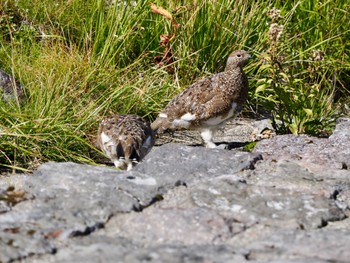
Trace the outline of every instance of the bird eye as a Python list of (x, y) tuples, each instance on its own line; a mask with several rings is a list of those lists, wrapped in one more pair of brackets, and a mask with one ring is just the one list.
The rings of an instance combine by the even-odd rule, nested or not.
[(237, 54), (237, 58), (238, 56), (240, 59), (241, 55), (242, 54)]

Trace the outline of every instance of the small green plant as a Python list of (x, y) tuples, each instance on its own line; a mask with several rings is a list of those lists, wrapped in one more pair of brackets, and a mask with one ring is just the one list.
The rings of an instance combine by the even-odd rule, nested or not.
[(3, 2), (5, 3), (1, 3), (0, 10), (0, 31), (1, 33), (0, 38), (4, 41), (11, 42), (12, 39), (16, 41), (13, 43), (24, 45), (29, 44), (30, 41), (38, 35), (38, 31), (31, 24), (27, 19), (27, 14), (26, 10), (18, 6), (16, 2), (8, 1)]
[[(261, 56), (257, 72), (257, 85), (254, 95), (264, 108), (269, 110), (272, 114), (275, 128), (280, 133), (290, 133), (297, 134), (306, 133), (316, 135), (323, 135), (329, 133), (334, 123), (336, 110), (334, 106), (335, 83), (330, 79), (334, 72), (332, 68), (335, 62), (329, 59), (325, 51), (317, 49), (319, 43), (306, 49), (297, 49), (299, 41), (297, 37), (291, 37), (290, 26), (277, 9), (273, 9), (267, 14), (270, 18), (269, 30), (267, 31), (266, 40), (267, 49)], [(293, 10), (285, 16), (289, 19), (295, 10)], [(327, 39), (323, 42), (331, 41), (333, 39)], [(302, 33), (295, 32), (301, 35)]]
[(251, 152), (253, 151), (255, 147), (258, 142), (256, 141), (252, 141), (254, 142), (251, 142), (245, 145), (243, 148), (244, 151)]

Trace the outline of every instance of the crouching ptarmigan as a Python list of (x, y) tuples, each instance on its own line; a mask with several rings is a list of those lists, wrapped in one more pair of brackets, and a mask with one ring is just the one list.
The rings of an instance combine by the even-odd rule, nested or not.
[(127, 115), (120, 114), (116, 114), (103, 119), (99, 127), (97, 141), (100, 148), (112, 161), (117, 168), (131, 170), (133, 166), (143, 159), (143, 158), (151, 149), (154, 144), (154, 134), (150, 127), (149, 123), (142, 118), (136, 115), (126, 114)]
[(242, 108), (247, 99), (248, 91), (248, 80), (242, 68), (251, 57), (245, 50), (239, 50), (232, 53), (229, 57), (224, 71), (194, 83), (177, 96), (173, 98), (165, 108), (151, 125), (153, 131), (157, 132), (161, 132), (165, 130), (190, 129), (200, 130), (202, 139), (204, 140), (206, 147), (215, 148), (216, 146), (213, 140), (213, 133), (227, 121), (235, 116)]

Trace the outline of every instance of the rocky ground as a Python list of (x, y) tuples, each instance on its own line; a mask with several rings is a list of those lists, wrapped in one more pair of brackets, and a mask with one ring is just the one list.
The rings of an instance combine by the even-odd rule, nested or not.
[(0, 262), (201, 262), (205, 263), (214, 262), (350, 262), (350, 137), (350, 119), (340, 119), (333, 135), (327, 139), (293, 135), (275, 136), (260, 141), (252, 153), (242, 151), (240, 147), (249, 141), (273, 135), (266, 121), (234, 123), (216, 137), (218, 142), (229, 142), (228, 149), (208, 149), (198, 146), (187, 146), (201, 143), (194, 135), (166, 135), (157, 141), (178, 140), (182, 143), (170, 143), (155, 147), (145, 160), (130, 172), (118, 171), (109, 167), (97, 167), (72, 163), (45, 163), (32, 175), (18, 175), (0, 177)]

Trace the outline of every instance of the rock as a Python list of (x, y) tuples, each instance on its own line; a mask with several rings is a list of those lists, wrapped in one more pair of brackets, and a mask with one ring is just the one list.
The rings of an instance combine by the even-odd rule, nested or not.
[(292, 228), (301, 229), (320, 228), (326, 225), (330, 221), (337, 221), (347, 218), (342, 210), (336, 206), (335, 202), (328, 197), (316, 195), (304, 191), (277, 188), (265, 186), (259, 186), (251, 185), (239, 182), (234, 182), (219, 180), (211, 180), (210, 183), (200, 183), (193, 192), (193, 199), (197, 206), (216, 211), (230, 221), (237, 223), (242, 223), (247, 226), (258, 223), (261, 224), (281, 226), (285, 229)]
[(337, 123), (335, 131), (333, 133), (329, 138), (330, 141), (334, 144), (334, 143), (338, 143), (341, 146), (345, 145), (345, 142), (349, 142), (350, 140), (350, 118), (339, 118), (337, 121)]
[(149, 262), (155, 262), (159, 263), (164, 262), (178, 263), (187, 262), (208, 262), (225, 263), (248, 262), (243, 255), (228, 246), (214, 246), (210, 245), (196, 246), (171, 246), (165, 245), (153, 246), (148, 248), (136, 247), (126, 240), (117, 238), (106, 238), (102, 239), (93, 239), (91, 243), (82, 242), (78, 239), (72, 246), (63, 248), (53, 256), (48, 255), (34, 260), (38, 263), (48, 263), (52, 262), (59, 263), (74, 262), (78, 263), (95, 262), (126, 262), (130, 263)]
[(21, 103), (24, 99), (24, 90), (21, 84), (17, 81), (11, 76), (4, 71), (0, 69), (0, 93), (2, 93), (2, 97), (4, 101), (9, 101), (17, 99)]
[(329, 139), (304, 136), (282, 135), (260, 141), (252, 153), (236, 150), (209, 149), (170, 143), (154, 148), (143, 162), (130, 171), (119, 171), (112, 168), (70, 163), (45, 163), (32, 175), (14, 175), (0, 178), (0, 262), (151, 262), (347, 262), (350, 257), (349, 243), (350, 239), (350, 172), (348, 168), (350, 138), (349, 119), (342, 119)]
[[(274, 137), (270, 139), (259, 142), (256, 146), (253, 152), (263, 153), (266, 159), (283, 160), (299, 160), (306, 167), (312, 170), (323, 166), (327, 168), (339, 170), (342, 169), (347, 170), (350, 165), (350, 152), (348, 146), (350, 143), (350, 138), (347, 140), (335, 140), (337, 134), (333, 135), (335, 136), (328, 139), (323, 139), (315, 138), (304, 135), (283, 135)], [(343, 134), (347, 134), (344, 130)], [(343, 138), (348, 138), (343, 135)]]
[(350, 240), (349, 229), (335, 230), (331, 230), (324, 228), (311, 231), (278, 228), (265, 225), (257, 224), (226, 242), (236, 247), (243, 247), (250, 252), (246, 257), (249, 261), (256, 262), (314, 262), (347, 262), (350, 256), (350, 252), (348, 246)]
[[(64, 240), (71, 237), (82, 235), (87, 235), (103, 227), (110, 217), (118, 213), (123, 213), (141, 209), (143, 202), (147, 205), (151, 202), (155, 194), (151, 191), (147, 192), (147, 185), (142, 186), (129, 181), (128, 174), (109, 169), (70, 163), (49, 163), (42, 165), (32, 176), (10, 176), (6, 182), (17, 191), (24, 191), (33, 197), (29, 199), (12, 206), (10, 211), (0, 214), (0, 233), (11, 233), (4, 235), (0, 235), (0, 242), (6, 245), (0, 246), (0, 262), (7, 262), (25, 257), (32, 254), (49, 253), (56, 251), (55, 240)], [(22, 186), (17, 186), (19, 178), (23, 179)], [(14, 250), (7, 256), (9, 249)], [(137, 197), (132, 195), (136, 191)], [(28, 239), (32, 245), (28, 246)]]
[(151, 175), (162, 185), (177, 184), (183, 182), (187, 184), (210, 178), (224, 174), (233, 174), (245, 170), (254, 169), (254, 164), (261, 159), (261, 155), (257, 153), (252, 154), (250, 153), (239, 151), (229, 151), (221, 149), (208, 149), (201, 147), (191, 147), (178, 144), (166, 144), (149, 154), (142, 163), (135, 167), (134, 172)]
[(257, 140), (269, 138), (274, 136), (275, 134), (272, 124), (270, 119), (264, 119), (258, 120), (253, 122), (249, 120), (241, 118), (242, 119), (235, 119), (229, 122), (222, 128), (217, 132), (215, 138), (215, 142), (219, 143), (220, 142), (227, 142), (231, 143), (236, 142), (249, 142)]
[[(265, 118), (260, 120), (254, 121), (250, 119), (244, 118), (236, 118), (229, 121), (220, 129), (215, 133), (214, 138), (214, 142), (217, 144), (228, 144), (230, 149), (235, 148), (240, 148), (248, 142), (274, 137), (275, 133), (270, 120)], [(181, 130), (177, 131), (173, 131), (170, 133), (164, 133), (159, 135), (156, 141), (156, 145), (161, 145), (172, 142), (195, 146), (202, 145), (202, 140), (198, 131), (186, 130)]]
[(214, 244), (218, 244), (221, 238), (230, 234), (229, 229), (225, 222), (224, 218), (214, 211), (197, 207), (185, 209), (179, 209), (175, 208), (171, 209), (154, 208), (152, 207), (147, 209), (142, 213), (136, 213), (126, 214), (114, 217), (109, 223), (108, 228), (102, 231), (98, 234), (110, 236), (121, 236), (125, 238), (132, 236), (133, 241), (148, 246), (162, 245), (166, 244), (179, 246), (184, 245), (204, 245), (209, 243)]

